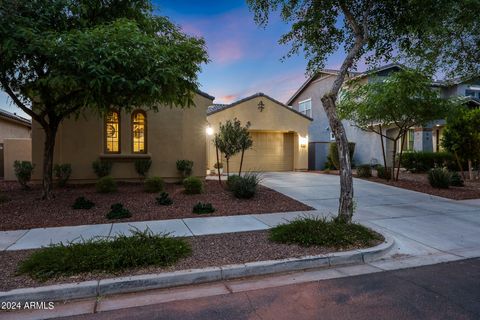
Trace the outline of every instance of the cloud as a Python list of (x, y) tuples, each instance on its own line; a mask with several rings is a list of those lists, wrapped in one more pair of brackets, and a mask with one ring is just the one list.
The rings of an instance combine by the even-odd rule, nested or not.
[(238, 95), (234, 94), (227, 94), (229, 95), (224, 95), (220, 97), (215, 99), (215, 103), (225, 104), (229, 104), (238, 100)]

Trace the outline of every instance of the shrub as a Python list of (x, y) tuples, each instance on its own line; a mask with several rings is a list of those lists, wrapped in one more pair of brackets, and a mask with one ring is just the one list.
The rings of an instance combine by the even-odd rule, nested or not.
[(337, 249), (344, 248), (348, 248), (352, 246), (370, 246), (383, 239), (380, 235), (365, 227), (359, 224), (353, 223), (345, 223), (334, 220), (327, 220), (324, 218), (310, 217), (306, 217), (292, 221), (288, 223), (279, 225), (271, 229), (269, 235), (270, 240), (275, 242), (289, 244), (295, 244), (306, 247), (315, 246), (332, 247)]
[(451, 186), (462, 187), (464, 186), (464, 182), (462, 178), (458, 172), (453, 172), (452, 174), (451, 172), (450, 183)]
[(23, 188), (25, 189), (29, 189), (28, 183), (31, 179), (31, 176), (33, 172), (34, 166), (31, 162), (27, 161), (20, 161), (16, 160), (14, 163), (14, 171), (18, 181)]
[[(334, 142), (329, 144), (329, 160), (337, 170), (340, 170), (340, 163), (338, 153), (338, 149), (337, 144)], [(350, 161), (353, 166), (353, 157), (355, 149), (355, 143), (351, 142), (349, 142)]]
[(161, 235), (155, 235), (150, 231), (141, 232), (137, 230), (130, 236), (120, 235), (112, 241), (105, 238), (97, 238), (77, 243), (55, 245), (35, 251), (24, 261), (19, 264), (19, 274), (27, 274), (33, 278), (43, 281), (54, 277), (76, 275), (82, 273), (103, 272), (116, 273), (124, 270), (151, 266), (166, 267), (175, 264), (178, 260), (191, 254), (191, 247), (185, 239), (171, 237), (167, 234)]
[(117, 191), (117, 185), (113, 177), (109, 176), (104, 176), (97, 181), (96, 186), (96, 191), (100, 193), (109, 193)]
[(455, 163), (453, 155), (449, 153), (445, 152), (432, 152), (415, 151), (411, 152), (403, 153), (401, 161), (401, 166), (411, 172), (426, 172), (433, 168), (438, 167), (455, 167)]
[(233, 190), (235, 183), (237, 182), (242, 178), (238, 175), (229, 175), (227, 179), (226, 185), (229, 190)]
[(100, 178), (111, 175), (110, 174), (112, 169), (113, 163), (109, 161), (95, 160), (92, 164), (93, 169), (98, 178)]
[(260, 183), (261, 177), (256, 173), (248, 172), (243, 176), (236, 178), (235, 182), (232, 186), (232, 192), (236, 198), (244, 199), (248, 199), (253, 197), (256, 193), (258, 184)]
[(391, 167), (385, 167), (380, 165), (376, 167), (377, 173), (377, 177), (382, 179), (389, 180), (391, 179), (392, 169)]
[(187, 160), (177, 160), (176, 163), (177, 170), (181, 173), (182, 177), (185, 178), (191, 175), (192, 173), (192, 169), (194, 164), (193, 161)]
[(183, 180), (183, 185), (185, 189), (185, 193), (188, 194), (199, 194), (203, 192), (203, 183), (201, 179), (197, 177), (189, 177)]
[(435, 188), (445, 189), (449, 187), (451, 181), (451, 176), (447, 169), (443, 168), (433, 168), (435, 169), (431, 169), (428, 173), (428, 180), (431, 186)]
[(364, 164), (357, 167), (357, 176), (363, 178), (368, 178), (372, 176), (372, 170), (370, 165), (368, 164)]
[(211, 203), (206, 203), (198, 202), (193, 208), (192, 212), (198, 214), (206, 214), (215, 212), (215, 210)]
[(173, 200), (170, 198), (168, 193), (164, 192), (163, 192), (159, 195), (160, 196), (156, 198), (157, 204), (167, 206), (173, 204)]
[(216, 169), (220, 169), (223, 168), (223, 163), (218, 163), (218, 162), (214, 164), (214, 168)]
[(58, 183), (58, 185), (62, 187), (65, 186), (70, 177), (72, 170), (71, 164), (65, 163), (67, 164), (56, 164), (53, 169), (54, 170), (54, 174), (57, 179)]
[(107, 219), (117, 219), (128, 218), (132, 216), (129, 210), (123, 207), (123, 204), (119, 203), (114, 203), (116, 204), (111, 205), (111, 210), (106, 216)]
[(144, 190), (147, 192), (151, 193), (155, 193), (163, 191), (164, 187), (164, 182), (162, 178), (158, 177), (150, 177), (146, 179), (144, 183)]
[(146, 177), (147, 173), (149, 170), (151, 166), (152, 162), (150, 159), (138, 159), (134, 161), (134, 166), (137, 173), (142, 177)]
[(91, 201), (82, 196), (77, 198), (72, 206), (72, 208), (77, 210), (82, 209), (88, 210), (95, 206), (95, 204)]

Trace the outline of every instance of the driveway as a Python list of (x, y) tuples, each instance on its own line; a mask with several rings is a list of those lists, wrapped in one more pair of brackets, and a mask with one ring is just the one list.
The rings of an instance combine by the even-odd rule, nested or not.
[[(480, 257), (480, 201), (456, 201), (358, 179), (354, 179), (354, 190), (356, 205), (354, 220), (390, 235), (396, 240), (397, 248), (391, 253), (395, 257), (422, 257), (424, 262), (427, 255), (432, 262), (456, 260), (460, 257)], [(331, 216), (335, 215), (337, 210), (339, 193), (339, 176), (310, 173), (291, 172), (289, 173), (265, 173), (262, 184), (303, 202)]]

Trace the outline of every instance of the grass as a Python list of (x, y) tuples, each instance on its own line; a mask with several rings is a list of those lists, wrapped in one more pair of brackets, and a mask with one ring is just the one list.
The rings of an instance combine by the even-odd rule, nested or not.
[(35, 279), (42, 281), (61, 276), (69, 276), (89, 272), (99, 272), (114, 273), (129, 269), (151, 266), (165, 267), (175, 264), (178, 260), (191, 255), (191, 248), (187, 240), (171, 237), (167, 234), (161, 235), (155, 235), (148, 230), (141, 232), (137, 230), (130, 236), (121, 235), (109, 242), (105, 237), (67, 245), (61, 244), (55, 245), (36, 251), (25, 260), (19, 264), (18, 273), (28, 275)]
[(383, 237), (377, 233), (361, 225), (353, 223), (347, 224), (336, 221), (311, 217), (294, 220), (288, 223), (279, 225), (271, 229), (269, 237), (271, 241), (287, 244), (295, 244), (306, 247), (315, 246), (331, 247), (337, 249), (355, 247), (371, 246), (380, 240), (383, 240)]

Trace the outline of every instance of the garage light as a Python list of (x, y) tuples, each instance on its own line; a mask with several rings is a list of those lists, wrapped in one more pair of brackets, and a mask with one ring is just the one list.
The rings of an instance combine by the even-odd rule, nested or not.
[(305, 148), (306, 148), (306, 147), (308, 143), (308, 136), (305, 137), (299, 136), (299, 141), (300, 147)]
[(207, 135), (211, 136), (212, 134), (213, 136), (214, 131), (212, 127), (211, 126), (207, 126), (206, 131)]

